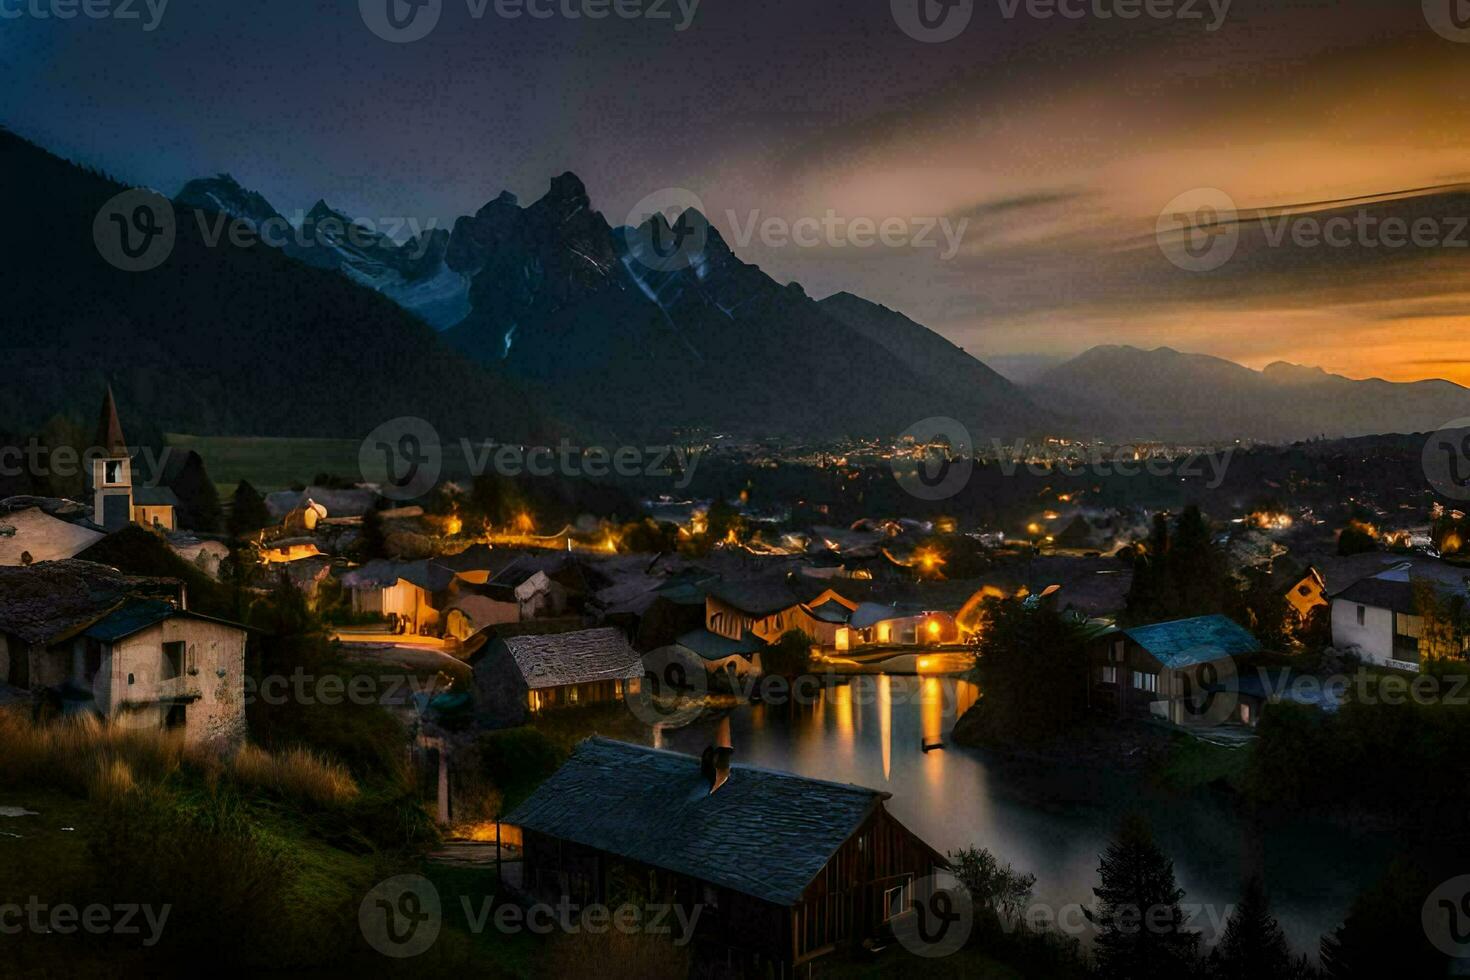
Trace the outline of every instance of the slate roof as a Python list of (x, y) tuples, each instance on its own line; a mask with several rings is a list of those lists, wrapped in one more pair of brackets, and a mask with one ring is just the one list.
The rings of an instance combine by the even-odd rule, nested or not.
[(133, 501), (135, 505), (146, 506), (166, 506), (179, 507), (179, 502), (173, 490), (165, 486), (152, 487), (148, 486), (134, 486), (133, 491)]
[(1360, 580), (1332, 597), (1371, 607), (1387, 609), (1400, 613), (1412, 614), (1414, 610), (1412, 583), (1406, 578), (1398, 579), (1375, 576)]
[(740, 611), (757, 616), (769, 615), (793, 607), (801, 601), (782, 576), (731, 582), (722, 581), (711, 586), (709, 592), (722, 601)]
[(507, 818), (508, 823), (730, 889), (786, 908), (797, 903), (815, 876), (889, 794), (860, 786), (810, 779), (789, 773), (743, 765), (732, 765), (729, 778), (713, 795), (695, 757), (593, 737), (581, 743), (568, 761)]
[(817, 606), (809, 607), (811, 613), (818, 619), (829, 623), (842, 624), (847, 624), (854, 611), (835, 599), (830, 599)]
[(621, 632), (613, 627), (569, 632), (505, 637), (503, 641), (531, 690), (616, 679), (623, 680), (641, 677), (643, 670), (640, 656), (628, 643)]
[(76, 634), (123, 605), (126, 600), (140, 593), (158, 594), (164, 592), (178, 593), (179, 583), (173, 580), (127, 576), (112, 567), (78, 560), (39, 563), (29, 568), (0, 567), (0, 632), (9, 633), (29, 644), (51, 644)]
[(866, 629), (880, 622), (916, 616), (925, 612), (923, 608), (915, 606), (901, 608), (895, 605), (887, 605), (870, 602), (862, 602), (851, 614), (847, 623), (855, 629)]
[(676, 643), (708, 661), (715, 662), (740, 654), (750, 660), (752, 655), (766, 649), (766, 644), (747, 631), (740, 640), (734, 640), (704, 629), (698, 629), (687, 633), (679, 637)]
[(375, 587), (390, 587), (401, 579), (412, 583), (429, 592), (438, 592), (447, 589), (456, 577), (454, 572), (432, 560), (423, 560), (411, 562), (399, 562), (383, 559), (375, 559), (343, 576), (343, 584), (350, 588)]
[(1167, 667), (1175, 669), (1206, 663), (1225, 657), (1259, 652), (1261, 647), (1253, 635), (1230, 619), (1221, 615), (1206, 616), (1125, 629), (1124, 633)]
[(180, 609), (172, 603), (157, 599), (132, 599), (85, 630), (83, 635), (104, 643), (113, 643), (125, 638), (166, 620), (174, 618), (184, 618), (215, 623), (246, 631), (250, 627)]

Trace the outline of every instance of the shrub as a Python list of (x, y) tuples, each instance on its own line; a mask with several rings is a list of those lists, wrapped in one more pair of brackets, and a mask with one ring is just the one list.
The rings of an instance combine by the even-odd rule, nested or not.
[(246, 745), (230, 761), (230, 773), (243, 786), (267, 790), (287, 800), (315, 805), (323, 808), (348, 805), (359, 796), (358, 786), (346, 768), (305, 749), (291, 748), (274, 755), (256, 747)]
[(683, 980), (690, 975), (690, 954), (687, 946), (676, 946), (668, 937), (643, 933), (626, 934), (615, 929), (599, 934), (583, 931), (557, 941), (550, 950), (547, 975), (557, 977), (598, 977), (602, 980)]

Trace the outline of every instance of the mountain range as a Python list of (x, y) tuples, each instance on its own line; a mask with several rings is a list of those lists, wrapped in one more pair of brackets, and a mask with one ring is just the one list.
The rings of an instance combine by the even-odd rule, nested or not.
[[(895, 434), (932, 415), (958, 418), (976, 439), (1065, 433), (1125, 440), (1277, 441), (1433, 429), (1470, 413), (1470, 390), (1445, 382), (1356, 381), (1282, 363), (1259, 372), (1216, 358), (1164, 350), (1097, 347), (1018, 386), (937, 333), (897, 312), (844, 291), (819, 301), (740, 259), (702, 214), (653, 215), (640, 227), (614, 227), (596, 210), (580, 178), (565, 172), (528, 206), (504, 191), (448, 228), (416, 228), (400, 241), (320, 201), (293, 222), (227, 174), (190, 181), (174, 196), (179, 239), (167, 263), (147, 273), (126, 273), (102, 260), (90, 237), (99, 208), (124, 186), (0, 130), (0, 156), (12, 178), (0, 191), (27, 243), (0, 271), (12, 324), (0, 342), (12, 372), (0, 394), (0, 418), (8, 427), (35, 426), (58, 410), (89, 411), (104, 378), (115, 383), (120, 401), (165, 429), (203, 434), (356, 436), (397, 415), (421, 415), (453, 433), (525, 438), (549, 432), (626, 439), (691, 429), (791, 440)], [(222, 214), (263, 232), (264, 245), (206, 236)], [(697, 247), (669, 262), (661, 243), (682, 242), (692, 228)]]
[(1026, 388), (1035, 400), (1061, 406), (1074, 421), (1086, 420), (1087, 430), (1109, 438), (1202, 441), (1237, 439), (1279, 443), (1315, 438), (1434, 431), (1454, 420), (1470, 417), (1470, 389), (1442, 380), (1396, 383), (1378, 379), (1354, 380), (1313, 368), (1278, 361), (1259, 371), (1220, 358), (1164, 348), (1145, 350), (1124, 346), (1097, 347), (1043, 373)]

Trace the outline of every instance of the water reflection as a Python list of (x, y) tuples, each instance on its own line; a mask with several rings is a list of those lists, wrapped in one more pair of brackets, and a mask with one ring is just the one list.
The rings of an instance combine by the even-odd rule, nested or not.
[[(1356, 838), (1327, 825), (1303, 821), (1265, 826), (1243, 817), (1228, 800), (1213, 796), (1185, 799), (1160, 793), (1132, 774), (1094, 765), (1063, 766), (1012, 760), (955, 745), (950, 737), (955, 722), (980, 696), (975, 684), (953, 678), (871, 675), (828, 684), (810, 704), (756, 704), (739, 708), (729, 718), (735, 761), (886, 790), (893, 794), (887, 806), (904, 823), (943, 852), (971, 845), (986, 847), (1021, 870), (1037, 874), (1035, 900), (1054, 906), (1092, 902), (1098, 859), (1122, 814), (1139, 808), (1149, 816), (1190, 903), (1234, 904), (1244, 875), (1264, 873), (1281, 923), (1297, 952), (1315, 952), (1320, 935), (1340, 922), (1356, 893), (1382, 871), (1391, 843), (1368, 836)], [(705, 719), (686, 729), (662, 735), (667, 748), (697, 755), (715, 734), (715, 719)]]

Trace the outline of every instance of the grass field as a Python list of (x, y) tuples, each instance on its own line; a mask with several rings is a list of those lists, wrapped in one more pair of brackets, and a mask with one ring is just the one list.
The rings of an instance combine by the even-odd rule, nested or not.
[(227, 500), (241, 480), (250, 482), (261, 493), (287, 489), (296, 484), (309, 483), (316, 474), (329, 473), (355, 480), (360, 478), (359, 451), (361, 445), (357, 440), (253, 437), (209, 437), (169, 433), (165, 438), (169, 447), (184, 451), (195, 451), (200, 454), (222, 498)]

